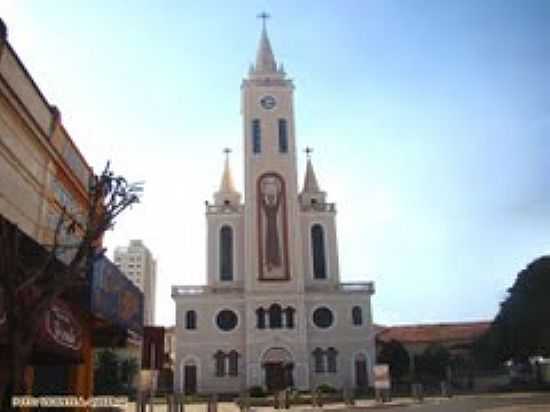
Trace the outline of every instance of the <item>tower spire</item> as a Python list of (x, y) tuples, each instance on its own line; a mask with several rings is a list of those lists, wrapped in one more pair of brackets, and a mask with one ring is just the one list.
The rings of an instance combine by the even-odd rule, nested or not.
[(219, 192), (224, 193), (232, 193), (236, 192), (230, 168), (229, 161), (229, 154), (233, 151), (229, 148), (224, 148), (223, 152), (225, 155), (225, 159), (224, 170), (219, 190)]
[(232, 176), (231, 170), (229, 162), (229, 155), (232, 149), (226, 148), (222, 151), (225, 155), (224, 172), (223, 170), (222, 178), (220, 184), (219, 189), (214, 195), (215, 203), (219, 205), (226, 204), (238, 205), (240, 201), (241, 194), (236, 190)]
[(304, 151), (307, 156), (307, 163), (303, 189), (302, 192), (307, 193), (317, 193), (321, 192), (317, 179), (316, 174), (315, 174), (311, 160), (311, 154), (313, 151), (313, 149), (307, 146)]
[(312, 164), (311, 156), (313, 149), (307, 146), (304, 151), (307, 157), (306, 171), (302, 190), (299, 196), (302, 205), (310, 207), (313, 205), (323, 204), (326, 200), (326, 193), (321, 190)]
[(262, 19), (262, 31), (260, 40), (257, 52), (256, 58), (255, 73), (277, 73), (277, 65), (273, 53), (269, 38), (267, 33), (266, 24), (266, 20), (271, 17), (268, 13), (264, 12), (258, 14), (256, 17)]

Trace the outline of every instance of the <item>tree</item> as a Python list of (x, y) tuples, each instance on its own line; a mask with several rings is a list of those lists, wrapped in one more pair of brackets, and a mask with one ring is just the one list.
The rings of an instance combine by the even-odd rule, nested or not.
[(121, 393), (121, 381), (119, 372), (120, 360), (117, 354), (112, 350), (107, 349), (98, 352), (95, 364), (94, 377), (94, 393), (98, 395), (109, 395)]
[(396, 340), (392, 340), (388, 342), (382, 343), (381, 351), (377, 357), (379, 363), (389, 364), (391, 380), (399, 383), (409, 371), (410, 365), (410, 360), (408, 352), (400, 342)]
[[(86, 284), (86, 276), (95, 257), (101, 255), (104, 251), (99, 251), (97, 246), (106, 231), (113, 227), (116, 218), (129, 207), (138, 202), (142, 187), (140, 183), (128, 183), (124, 177), (114, 175), (108, 162), (101, 175), (91, 177), (85, 208), (85, 216), (77, 216), (73, 211), (63, 208), (59, 214), (52, 238), (52, 243), (44, 246), (43, 251), (34, 250), (29, 253), (25, 248), (24, 235), (16, 226), (4, 220), (0, 224), (0, 300), (5, 310), (8, 343), (7, 366), (10, 375), (7, 384), (0, 388), (0, 398), (2, 402), (2, 410), (9, 410), (11, 395), (25, 393), (24, 370), (30, 361), (36, 336), (36, 331), (43, 320), (46, 311), (58, 297)], [(59, 257), (64, 256), (64, 263), (60, 262)]]
[(138, 363), (135, 358), (123, 358), (112, 349), (107, 349), (98, 351), (95, 363), (94, 376), (94, 394), (99, 395), (130, 394), (132, 385), (133, 379), (139, 369)]
[(550, 256), (544, 256), (535, 260), (519, 273), (505, 300), (501, 304), (500, 310), (495, 318), (489, 331), (476, 342), (476, 350), (478, 362), (492, 363), (505, 361), (511, 359), (522, 362), (531, 356), (550, 356), (550, 325), (547, 320), (550, 319), (550, 270)]
[(127, 358), (121, 362), (121, 380), (126, 389), (126, 393), (130, 394), (133, 384), (133, 380), (139, 369), (139, 366), (136, 358)]
[(451, 356), (448, 350), (443, 346), (436, 344), (432, 344), (419, 356), (415, 358), (415, 369), (418, 375), (423, 381), (432, 382), (438, 382), (446, 379), (446, 372), (451, 363)]

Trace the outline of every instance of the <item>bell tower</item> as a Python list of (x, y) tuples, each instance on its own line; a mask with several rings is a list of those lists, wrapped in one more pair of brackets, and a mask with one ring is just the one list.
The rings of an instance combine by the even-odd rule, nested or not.
[(288, 79), (282, 65), (276, 62), (267, 32), (266, 21), (269, 15), (262, 13), (258, 17), (262, 19), (262, 29), (255, 64), (251, 65), (248, 75), (242, 82), (241, 91), (242, 95), (241, 108), (243, 124), (245, 175), (245, 247), (247, 251), (245, 266), (245, 287), (250, 290), (276, 289), (303, 290), (302, 265), (302, 244), (298, 218), (297, 171), (293, 94), (294, 86), (292, 80)]

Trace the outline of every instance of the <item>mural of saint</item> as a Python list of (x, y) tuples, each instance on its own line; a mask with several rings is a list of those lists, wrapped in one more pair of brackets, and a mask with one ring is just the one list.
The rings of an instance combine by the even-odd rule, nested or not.
[(287, 274), (286, 268), (285, 249), (286, 236), (285, 225), (286, 224), (284, 183), (278, 175), (272, 174), (265, 174), (260, 178), (258, 187), (259, 191), (258, 196), (258, 204), (260, 211), (259, 237), (261, 244), (260, 251), (261, 267), (260, 271), (263, 272), (263, 278), (273, 280), (286, 278)]

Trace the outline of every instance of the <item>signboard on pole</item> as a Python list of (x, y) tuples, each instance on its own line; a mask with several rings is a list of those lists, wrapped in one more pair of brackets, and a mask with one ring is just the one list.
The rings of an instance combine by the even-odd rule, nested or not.
[(379, 364), (374, 366), (373, 370), (374, 374), (374, 389), (382, 389), (387, 390), (391, 388), (391, 384), (390, 373), (388, 364)]

